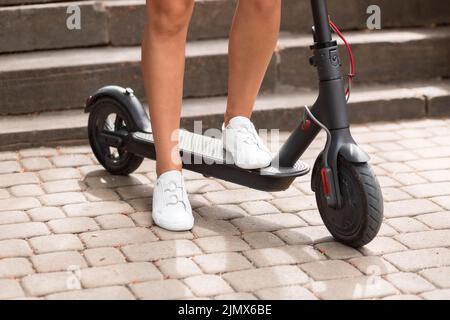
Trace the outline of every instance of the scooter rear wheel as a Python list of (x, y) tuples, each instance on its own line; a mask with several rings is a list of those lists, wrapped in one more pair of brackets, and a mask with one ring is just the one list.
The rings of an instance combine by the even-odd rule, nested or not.
[(132, 119), (122, 108), (116, 100), (109, 98), (101, 98), (93, 105), (90, 113), (88, 125), (88, 135), (90, 144), (94, 154), (101, 165), (109, 172), (114, 175), (127, 175), (135, 171), (143, 162), (144, 158), (128, 152), (121, 147), (115, 148), (106, 145), (100, 138), (100, 134), (105, 131), (110, 132), (120, 132), (124, 134), (136, 131), (136, 126)]
[(338, 172), (339, 182), (343, 203), (342, 208), (336, 209), (329, 207), (325, 198), (321, 181), (318, 165), (322, 161), (318, 161), (313, 171), (313, 181), (318, 209), (325, 225), (336, 240), (346, 245), (358, 248), (367, 244), (373, 240), (379, 232), (383, 218), (383, 197), (379, 183), (369, 164), (366, 163), (362, 164), (351, 163), (339, 156), (338, 163)]

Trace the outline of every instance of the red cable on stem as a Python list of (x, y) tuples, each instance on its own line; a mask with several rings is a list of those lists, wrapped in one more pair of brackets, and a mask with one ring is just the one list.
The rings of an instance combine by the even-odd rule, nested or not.
[(349, 86), (347, 89), (345, 94), (347, 95), (350, 93), (350, 89), (353, 83), (353, 79), (355, 75), (355, 63), (351, 47), (347, 41), (345, 37), (336, 25), (332, 22), (331, 18), (329, 18), (329, 23), (332, 28), (338, 35), (341, 38), (345, 45), (347, 49), (349, 55), (350, 61), (350, 68), (351, 68), (349, 76)]

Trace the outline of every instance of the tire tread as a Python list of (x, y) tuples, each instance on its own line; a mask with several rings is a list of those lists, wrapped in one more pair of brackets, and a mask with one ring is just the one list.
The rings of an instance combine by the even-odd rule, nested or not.
[(133, 154), (129, 153), (127, 160), (123, 165), (115, 167), (108, 165), (105, 161), (104, 156), (95, 146), (95, 134), (94, 121), (98, 111), (103, 105), (107, 105), (111, 107), (116, 109), (118, 113), (127, 118), (131, 130), (136, 130), (135, 125), (130, 117), (122, 111), (123, 110), (119, 107), (120, 103), (111, 98), (103, 98), (95, 102), (94, 106), (93, 106), (89, 116), (88, 133), (89, 142), (96, 158), (101, 165), (110, 173), (114, 175), (126, 176), (132, 173), (138, 169), (142, 163), (144, 159), (143, 157)]
[[(353, 172), (352, 174), (359, 180), (358, 184), (362, 187), (362, 191), (366, 198), (367, 207), (364, 210), (367, 215), (359, 232), (354, 236), (345, 238), (345, 236), (340, 237), (334, 230), (330, 230), (329, 226), (326, 224), (327, 227), (336, 239), (336, 240), (353, 247), (358, 248), (370, 243), (377, 235), (381, 227), (383, 219), (383, 197), (379, 183), (373, 171), (368, 163), (356, 164), (358, 163), (351, 163), (342, 158), (339, 158), (338, 163), (338, 167), (344, 165)], [(313, 177), (313, 185), (315, 186), (316, 198), (317, 194), (321, 190), (320, 183), (320, 177)], [(316, 167), (313, 172), (318, 172)], [(326, 213), (321, 212), (321, 215)]]

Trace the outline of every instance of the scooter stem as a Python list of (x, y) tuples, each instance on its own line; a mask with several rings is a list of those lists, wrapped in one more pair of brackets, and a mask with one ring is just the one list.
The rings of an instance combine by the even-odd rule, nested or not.
[(328, 20), (328, 15), (327, 0), (311, 0), (311, 4), (312, 8), (314, 24), (315, 28), (315, 42), (319, 43), (323, 43), (330, 42), (332, 39), (331, 32)]

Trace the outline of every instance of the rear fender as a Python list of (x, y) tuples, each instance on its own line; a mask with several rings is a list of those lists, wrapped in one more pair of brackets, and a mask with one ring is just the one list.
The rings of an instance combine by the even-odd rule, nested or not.
[(137, 129), (142, 132), (151, 133), (151, 126), (149, 118), (144, 108), (138, 99), (134, 94), (133, 90), (129, 88), (125, 88), (118, 86), (105, 86), (98, 90), (87, 98), (85, 108), (85, 113), (89, 113), (92, 109), (97, 101), (103, 98), (109, 98), (113, 99), (118, 102), (123, 109), (133, 120), (136, 125)]

